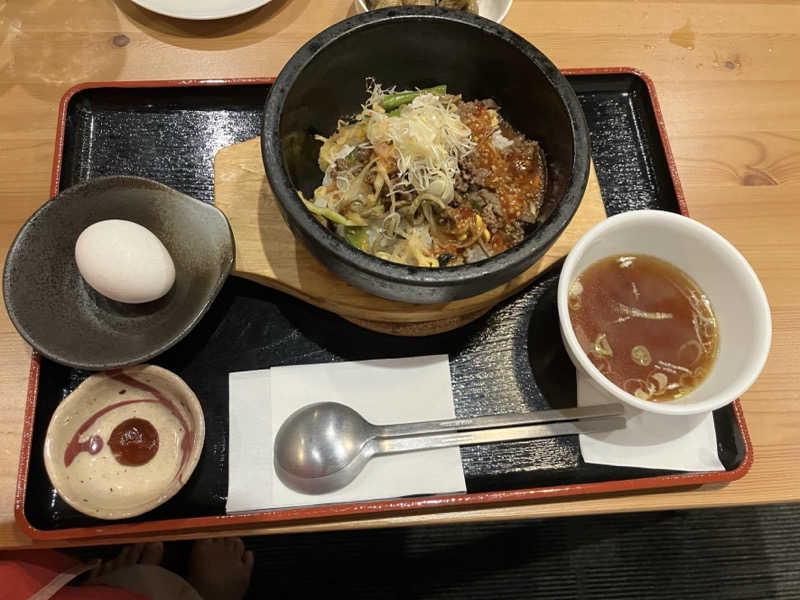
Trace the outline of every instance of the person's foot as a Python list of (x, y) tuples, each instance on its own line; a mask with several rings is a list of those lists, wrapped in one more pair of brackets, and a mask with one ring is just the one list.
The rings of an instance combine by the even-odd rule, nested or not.
[(113, 559), (101, 562), (90, 572), (87, 583), (90, 583), (97, 578), (122, 568), (138, 564), (160, 565), (163, 555), (164, 550), (162, 542), (151, 542), (128, 545), (123, 547), (118, 555)]
[(246, 551), (243, 541), (239, 537), (197, 540), (193, 545), (189, 565), (189, 581), (205, 600), (241, 600), (246, 592), (249, 585), (255, 557), (251, 551)]

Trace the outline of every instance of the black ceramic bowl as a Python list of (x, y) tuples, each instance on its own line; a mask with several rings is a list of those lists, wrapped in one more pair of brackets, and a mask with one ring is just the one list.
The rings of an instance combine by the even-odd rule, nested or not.
[[(23, 338), (42, 354), (59, 363), (81, 369), (102, 370), (142, 363), (167, 350), (188, 334), (209, 308), (230, 272), (234, 259), (233, 235), (225, 215), (218, 209), (157, 182), (132, 176), (111, 176), (92, 179), (68, 188), (46, 202), (24, 223), (12, 243), (6, 258), (3, 280), (3, 294), (9, 317)], [(150, 230), (166, 247), (175, 265), (175, 283), (166, 295), (154, 301), (140, 304), (126, 304), (104, 297), (88, 285), (80, 274), (75, 259), (75, 244), (80, 233), (88, 226), (107, 219), (120, 219), (134, 222)]]
[[(572, 88), (555, 66), (534, 46), (501, 25), (464, 12), (420, 7), (374, 11), (352, 17), (322, 31), (297, 51), (276, 79), (265, 105), (262, 150), (266, 172), (283, 215), (295, 235), (329, 269), (348, 282), (378, 296), (415, 303), (440, 302), (476, 295), (509, 281), (541, 257), (569, 223), (583, 195), (589, 171), (589, 141), (584, 115)], [(395, 264), (361, 252), (320, 225), (297, 198), (298, 188), (309, 198), (323, 178), (316, 161), (321, 143), (314, 140), (314, 134), (330, 135), (337, 127), (337, 119), (358, 113), (365, 98), (365, 79), (370, 76), (386, 86), (396, 85), (399, 89), (447, 84), (451, 93), (461, 93), (466, 100), (492, 98), (500, 104), (503, 118), (530, 138), (539, 141), (546, 155), (549, 181), (541, 223), (523, 242), (495, 257), (463, 266), (433, 269)]]

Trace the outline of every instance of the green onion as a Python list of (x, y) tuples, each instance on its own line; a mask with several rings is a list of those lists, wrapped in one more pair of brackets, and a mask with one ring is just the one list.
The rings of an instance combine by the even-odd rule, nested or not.
[(367, 227), (363, 226), (344, 226), (344, 239), (354, 247), (362, 251), (366, 251), (367, 241)]
[(329, 208), (318, 206), (307, 200), (301, 196), (300, 198), (308, 210), (314, 214), (321, 216), (333, 222), (341, 224), (347, 227), (354, 227), (357, 225), (340, 214)]
[(386, 95), (379, 104), (389, 113), (395, 109), (403, 105), (412, 102), (416, 97), (425, 94), (443, 95), (447, 93), (447, 85), (441, 85), (433, 87), (419, 90), (407, 90)]

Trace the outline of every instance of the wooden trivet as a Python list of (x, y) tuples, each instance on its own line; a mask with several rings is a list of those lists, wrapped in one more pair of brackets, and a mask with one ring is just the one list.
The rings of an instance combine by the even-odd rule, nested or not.
[(232, 227), (236, 248), (236, 256), (232, 274), (249, 279), (294, 296), (304, 301), (337, 314), (350, 321), (371, 330), (397, 335), (416, 336), (433, 334), (454, 329), (478, 318), (499, 302), (523, 288), (552, 263), (564, 256), (583, 233), (606, 216), (595, 171), (592, 165), (583, 201), (569, 225), (543, 258), (506, 284), (473, 297), (438, 304), (411, 304), (382, 298), (368, 293), (345, 282), (329, 271), (294, 237), (280, 213), (265, 175), (261, 155), (259, 137), (219, 149), (214, 161), (215, 203), (226, 215)]

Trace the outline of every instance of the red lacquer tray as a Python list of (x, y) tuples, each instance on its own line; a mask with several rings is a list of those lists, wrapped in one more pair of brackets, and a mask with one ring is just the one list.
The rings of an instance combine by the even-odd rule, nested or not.
[[(16, 495), (15, 517), (19, 526), (30, 538), (48, 540), (80, 539), (371, 514), (452, 510), (462, 506), (533, 501), (551, 497), (606, 493), (732, 481), (745, 475), (752, 462), (752, 450), (739, 402), (714, 412), (721, 459), (727, 470), (713, 473), (680, 473), (584, 464), (575, 439), (543, 440), (462, 448), (468, 492), (463, 494), (419, 497), (225, 515), (224, 504), (227, 487), (227, 383), (227, 372), (296, 363), (371, 357), (394, 355), (450, 353), (456, 411), (460, 415), (540, 409), (574, 401), (574, 372), (566, 360), (558, 335), (549, 329), (551, 294), (558, 276), (557, 267), (473, 324), (450, 333), (402, 342), (366, 331), (284, 295), (232, 278), (196, 332), (155, 362), (178, 372), (204, 400), (207, 422), (206, 448), (194, 476), (180, 493), (158, 510), (124, 522), (106, 522), (82, 516), (60, 501), (43, 471), (41, 443), (51, 414), (60, 399), (89, 374), (51, 363), (34, 352), (31, 367)], [(67, 91), (60, 105), (51, 190), (52, 194), (89, 177), (116, 174), (139, 175), (156, 179), (206, 201), (213, 201), (213, 154), (222, 146), (260, 134), (260, 112), (272, 79), (86, 83)], [(593, 158), (608, 214), (642, 208), (656, 208), (688, 214), (651, 80), (632, 68), (565, 70), (584, 108), (591, 133)], [(245, 311), (252, 324), (270, 321), (271, 328), (260, 335), (281, 334), (294, 341), (272, 354), (255, 346), (240, 354), (256, 358), (237, 358), (219, 367), (200, 351), (225, 343), (209, 332), (225, 327), (231, 311)], [(470, 375), (506, 342), (511, 364), (493, 364), (496, 376), (475, 381)], [(343, 337), (356, 343), (363, 353), (351, 356), (340, 344)], [(504, 398), (487, 407), (485, 398)], [(233, 357), (238, 348), (224, 348)]]

